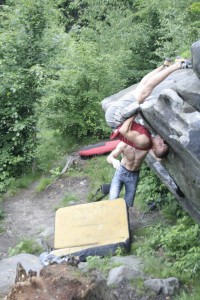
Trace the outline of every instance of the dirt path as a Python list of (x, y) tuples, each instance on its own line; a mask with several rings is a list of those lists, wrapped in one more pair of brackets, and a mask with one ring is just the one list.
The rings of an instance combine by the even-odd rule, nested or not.
[[(36, 193), (35, 189), (38, 183), (34, 183), (28, 188), (23, 190), (18, 194), (4, 201), (2, 207), (5, 213), (5, 218), (2, 225), (5, 231), (0, 236), (0, 259), (7, 257), (9, 247), (13, 247), (24, 239), (33, 239), (38, 238), (38, 235), (45, 230), (50, 228), (54, 229), (55, 211), (55, 207), (58, 206), (66, 195), (73, 193), (78, 200), (71, 203), (73, 205), (86, 202), (89, 189), (89, 183), (87, 178), (71, 177), (67, 177), (60, 179), (51, 185), (49, 188), (42, 192)], [(49, 238), (48, 243), (53, 248), (53, 233)]]
[[(30, 239), (37, 239), (40, 233), (44, 232), (46, 230), (51, 232), (46, 240), (51, 249), (53, 248), (54, 238), (54, 225), (56, 208), (68, 194), (73, 194), (77, 200), (68, 203), (68, 205), (74, 205), (87, 202), (88, 192), (90, 191), (88, 177), (75, 177), (65, 176), (58, 180), (42, 192), (38, 193), (36, 191), (37, 182), (33, 183), (29, 188), (23, 190), (18, 194), (5, 200), (2, 207), (5, 213), (5, 218), (2, 223), (4, 230), (4, 232), (0, 234), (0, 259), (8, 257), (8, 253), (9, 247), (15, 247), (20, 241)], [(152, 212), (144, 215), (137, 211), (138, 210), (134, 207), (129, 210), (129, 222), (131, 230), (151, 224), (160, 217), (158, 212)]]

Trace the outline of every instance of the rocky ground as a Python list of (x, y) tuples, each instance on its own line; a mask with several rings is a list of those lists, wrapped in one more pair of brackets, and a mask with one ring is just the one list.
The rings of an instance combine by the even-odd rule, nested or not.
[[(2, 224), (4, 231), (0, 236), (0, 259), (7, 257), (9, 248), (13, 247), (23, 240), (32, 239), (37, 239), (42, 232), (49, 230), (48, 243), (51, 249), (53, 246), (53, 241), (54, 233), (50, 230), (54, 228), (55, 214), (56, 208), (60, 205), (64, 197), (69, 194), (73, 193), (78, 201), (70, 201), (69, 205), (74, 205), (88, 202), (87, 201), (87, 197), (89, 192), (89, 183), (88, 178), (64, 176), (64, 177), (56, 181), (44, 191), (37, 193), (36, 188), (38, 182), (33, 183), (29, 188), (22, 190), (16, 195), (5, 200), (2, 207), (5, 213), (5, 218)], [(129, 211), (130, 226), (132, 230), (139, 227), (144, 226), (149, 223), (154, 222), (157, 212), (143, 215), (134, 208)]]
[(78, 200), (70, 203), (72, 205), (83, 203), (87, 201), (87, 197), (89, 190), (89, 183), (87, 178), (79, 177), (71, 177), (67, 176), (56, 181), (44, 191), (38, 193), (35, 191), (38, 182), (33, 183), (29, 188), (23, 190), (18, 194), (5, 200), (2, 207), (5, 213), (5, 218), (2, 224), (4, 231), (0, 236), (0, 259), (7, 257), (9, 247), (13, 247), (21, 241), (25, 239), (32, 239), (37, 238), (40, 233), (46, 230), (50, 229), (50, 234), (48, 238), (48, 244), (53, 248), (53, 233), (50, 228), (54, 228), (55, 214), (56, 208), (62, 201), (65, 196), (70, 193), (73, 193)]
[[(6, 259), (9, 255), (9, 248), (15, 246), (24, 239), (36, 239), (40, 236), (42, 232), (49, 232), (44, 236), (50, 248), (53, 248), (54, 238), (54, 234), (55, 208), (59, 206), (66, 195), (73, 193), (77, 199), (77, 201), (72, 201), (67, 205), (74, 205), (87, 202), (88, 194), (90, 190), (90, 185), (87, 177), (71, 177), (66, 174), (63, 177), (53, 183), (44, 192), (36, 192), (36, 187), (38, 182), (33, 183), (29, 188), (22, 190), (15, 196), (7, 198), (3, 203), (3, 209), (5, 213), (5, 218), (2, 223), (4, 231), (0, 236), (0, 261)], [(134, 208), (129, 211), (130, 230), (132, 231), (137, 228), (152, 224), (158, 216), (158, 212), (143, 215)], [(117, 299), (121, 299), (125, 300), (134, 299), (140, 300), (141, 299), (150, 300), (165, 299), (163, 295), (149, 298), (148, 297), (140, 298), (134, 295), (134, 291), (129, 285), (120, 283), (115, 291), (115, 295), (117, 295)], [(11, 299), (19, 299), (17, 298), (8, 298)]]

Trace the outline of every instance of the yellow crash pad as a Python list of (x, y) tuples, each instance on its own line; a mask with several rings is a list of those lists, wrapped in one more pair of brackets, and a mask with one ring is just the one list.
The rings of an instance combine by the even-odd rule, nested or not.
[(62, 256), (75, 253), (87, 249), (94, 249), (94, 254), (90, 251), (90, 255), (95, 255), (97, 248), (106, 246), (107, 251), (110, 245), (112, 250), (113, 245), (127, 245), (127, 240), (129, 243), (129, 229), (126, 205), (124, 199), (120, 198), (112, 201), (108, 200), (72, 206), (58, 209), (55, 218), (55, 226), (54, 249), (51, 253), (57, 256)]

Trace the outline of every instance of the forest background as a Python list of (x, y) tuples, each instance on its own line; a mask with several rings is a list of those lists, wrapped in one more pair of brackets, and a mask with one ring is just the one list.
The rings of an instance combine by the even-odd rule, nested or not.
[[(73, 0), (0, 0), (0, 162), (0, 194), (4, 195), (16, 179), (33, 177), (50, 172), (54, 175), (60, 175), (60, 168), (53, 168), (56, 162), (85, 143), (109, 138), (110, 130), (106, 124), (101, 105), (102, 99), (138, 82), (147, 73), (163, 62), (165, 57), (174, 58), (178, 55), (189, 58), (191, 44), (200, 39), (200, 2), (188, 0), (175, 1), (171, 0)], [(154, 239), (150, 241), (151, 230), (147, 239), (150, 244), (137, 247), (138, 255), (146, 252), (148, 259), (153, 250), (165, 249), (168, 256), (168, 275), (174, 275), (176, 268), (178, 275), (183, 274), (186, 281), (192, 279), (188, 290), (198, 282), (200, 271), (200, 227), (176, 207), (173, 212), (174, 216), (181, 215), (174, 229), (158, 227), (154, 231)], [(138, 187), (138, 192), (143, 191), (154, 184), (153, 196), (155, 200), (155, 191), (158, 185), (154, 176), (144, 169), (141, 174), (143, 184)], [(104, 169), (105, 162), (94, 160), (94, 164), (101, 163)], [(0, 208), (0, 219), (3, 214)]]
[(110, 95), (139, 81), (142, 76), (160, 64), (166, 56), (173, 58), (178, 55), (190, 56), (190, 45), (200, 38), (200, 2), (185, 0), (176, 1), (168, 0), (163, 1), (155, 0), (109, 0), (71, 0), (0, 0), (0, 77), (0, 192), (5, 191), (7, 185), (15, 178), (31, 170), (47, 171), (48, 166), (40, 161), (45, 152), (40, 150), (45, 145), (48, 133), (61, 140), (57, 144), (59, 149), (63, 141), (78, 145), (86, 137), (97, 139), (109, 137), (110, 130), (106, 125), (101, 107), (101, 100)]

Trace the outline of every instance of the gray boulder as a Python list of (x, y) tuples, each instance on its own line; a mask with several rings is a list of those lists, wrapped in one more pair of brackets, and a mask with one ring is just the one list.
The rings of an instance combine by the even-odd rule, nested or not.
[(124, 266), (117, 267), (110, 270), (109, 275), (107, 281), (108, 286), (114, 284), (118, 284), (125, 279), (127, 280), (131, 280), (136, 278), (140, 278), (143, 277), (143, 272), (140, 270), (136, 268), (130, 267), (123, 265)]
[[(173, 183), (174, 184), (167, 186), (188, 213), (200, 223), (200, 149), (200, 139), (199, 135), (200, 129), (200, 115), (199, 111), (200, 105), (200, 82), (192, 70), (181, 70), (171, 75), (171, 78), (180, 76), (180, 79), (177, 84), (175, 82), (170, 88), (164, 89), (160, 92), (159, 96), (152, 93), (151, 101), (148, 101), (142, 105), (142, 115), (148, 127), (154, 132), (162, 136), (167, 142), (170, 147), (170, 152), (167, 158), (163, 159), (161, 163), (164, 169), (167, 177), (168, 175)], [(160, 173), (160, 167), (156, 168), (154, 164), (150, 163), (159, 176), (163, 179)]]
[(200, 40), (192, 44), (191, 49), (192, 58), (193, 62), (193, 69), (196, 74), (200, 80), (200, 58), (199, 60), (200, 52)]
[[(146, 161), (166, 185), (183, 207), (196, 221), (200, 223), (200, 131), (200, 40), (191, 45), (191, 53), (193, 64), (193, 69), (185, 69), (174, 72), (155, 88), (151, 94), (141, 106), (141, 116), (146, 127), (154, 134), (159, 134), (165, 139), (169, 146), (170, 150), (169, 155), (159, 163), (147, 156)], [(136, 85), (123, 90), (116, 94), (106, 98), (102, 102), (102, 107), (105, 111), (107, 107), (113, 101), (118, 101), (120, 97), (135, 89)]]
[(40, 262), (39, 258), (33, 255), (29, 254), (20, 254), (15, 256), (1, 260), (0, 263), (0, 296), (8, 295), (7, 294), (11, 286), (15, 283), (17, 262), (20, 262), (26, 271), (27, 273), (29, 270), (36, 271), (39, 275), (39, 273), (43, 266)]
[(180, 286), (178, 279), (174, 277), (169, 277), (171, 278), (161, 279), (149, 279), (145, 281), (144, 282), (144, 286), (145, 286), (153, 291), (157, 294), (162, 293), (165, 295), (174, 295), (175, 292), (178, 291), (178, 290)]

